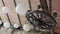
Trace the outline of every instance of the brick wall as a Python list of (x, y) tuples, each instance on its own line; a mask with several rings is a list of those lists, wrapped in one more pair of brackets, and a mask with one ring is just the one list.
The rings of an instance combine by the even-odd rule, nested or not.
[(60, 34), (60, 0), (52, 0), (52, 13), (54, 13), (56, 11), (58, 15), (57, 16), (56, 21), (57, 19), (58, 28), (57, 26), (56, 32), (59, 32)]

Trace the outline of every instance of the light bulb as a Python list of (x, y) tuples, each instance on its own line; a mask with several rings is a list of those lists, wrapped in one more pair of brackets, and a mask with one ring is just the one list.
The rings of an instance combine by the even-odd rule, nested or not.
[(25, 31), (29, 31), (30, 29), (30, 28), (29, 24), (25, 24), (23, 27), (24, 32)]
[(3, 7), (2, 9), (3, 13), (8, 13), (9, 11), (8, 7)]
[(0, 19), (0, 24), (1, 26), (2, 22)]
[(28, 12), (27, 8), (25, 8), (22, 4), (18, 4), (16, 7), (16, 12), (20, 15), (24, 15), (26, 12), (27, 10)]
[(14, 28), (16, 28), (20, 27), (20, 25), (15, 23), (14, 26)]
[(3, 26), (6, 28), (9, 28), (10, 27), (10, 23), (9, 22), (5, 22)]
[(16, 7), (16, 11), (19, 15), (21, 9), (21, 5), (19, 3)]

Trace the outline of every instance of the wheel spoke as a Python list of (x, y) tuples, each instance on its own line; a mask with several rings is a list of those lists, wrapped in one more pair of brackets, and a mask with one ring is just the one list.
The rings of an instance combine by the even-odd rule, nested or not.
[(41, 13), (40, 16), (41, 14), (41, 19), (45, 18), (46, 16), (46, 15)]
[(45, 24), (46, 29), (49, 29), (50, 27), (46, 25)]
[(38, 20), (40, 17), (40, 16), (38, 12), (37, 13)]
[(52, 27), (52, 25), (50, 24), (45, 24), (49, 27)]
[(47, 26), (43, 26), (41, 27), (45, 29), (46, 27)]
[(31, 19), (37, 21), (37, 19), (31, 16), (29, 16)]
[(37, 17), (35, 15), (31, 14), (32, 17), (37, 19)]

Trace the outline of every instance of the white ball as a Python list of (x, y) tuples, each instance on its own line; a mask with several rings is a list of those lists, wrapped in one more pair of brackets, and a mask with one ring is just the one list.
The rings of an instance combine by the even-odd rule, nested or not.
[(23, 27), (24, 32), (25, 31), (29, 31), (30, 29), (30, 28), (29, 24), (25, 24)]
[(1, 26), (2, 22), (0, 19), (0, 24)]
[(6, 28), (9, 28), (10, 27), (10, 23), (9, 22), (5, 22), (3, 26)]
[(20, 27), (20, 25), (15, 23), (14, 26), (14, 28), (16, 28)]
[(9, 11), (8, 7), (3, 7), (2, 9), (3, 13), (8, 13)]

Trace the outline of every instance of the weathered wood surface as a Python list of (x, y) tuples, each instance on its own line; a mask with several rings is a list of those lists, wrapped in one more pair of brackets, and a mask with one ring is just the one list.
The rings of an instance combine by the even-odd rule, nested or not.
[(2, 0), (0, 0), (0, 16), (3, 21), (4, 22), (8, 21), (7, 17), (5, 13), (2, 13), (2, 11), (3, 5)]
[(8, 14), (10, 18), (11, 23), (12, 25), (16, 23), (20, 23), (19, 22), (15, 9), (15, 6), (13, 0), (4, 0), (5, 4), (10, 10)]

